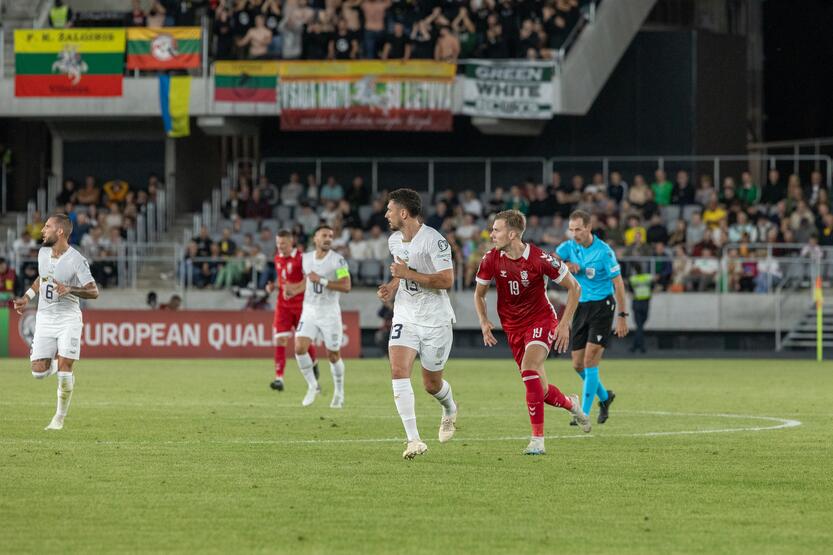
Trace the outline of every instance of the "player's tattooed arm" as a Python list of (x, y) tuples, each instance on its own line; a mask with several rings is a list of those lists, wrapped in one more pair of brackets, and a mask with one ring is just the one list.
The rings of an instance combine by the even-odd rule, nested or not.
[(623, 337), (629, 332), (626, 317), (619, 316), (620, 313), (626, 313), (627, 309), (625, 293), (625, 286), (621, 274), (613, 278), (615, 301), (616, 299), (616, 311), (617, 315), (615, 319), (614, 331), (617, 337)]
[(498, 343), (492, 332), (495, 327), (493, 323), (488, 318), (486, 300), (486, 296), (489, 286), (478, 283), (475, 290), (474, 297), (474, 302), (480, 325), (483, 337), (484, 345), (491, 347)]
[(396, 258), (390, 268), (391, 274), (394, 278), (405, 279), (416, 283), (430, 289), (451, 289), (453, 285), (454, 279), (453, 269), (451, 268), (431, 274), (426, 274), (420, 273), (408, 267), (407, 264), (400, 259)]
[(68, 286), (59, 282), (55, 281), (55, 292), (60, 297), (69, 294), (75, 295), (76, 297), (84, 299), (96, 299), (99, 295), (99, 291), (96, 283), (93, 281), (86, 284), (82, 287), (76, 287)]

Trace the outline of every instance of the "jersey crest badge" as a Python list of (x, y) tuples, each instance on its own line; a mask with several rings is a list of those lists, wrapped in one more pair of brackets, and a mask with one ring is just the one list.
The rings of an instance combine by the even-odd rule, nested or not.
[(438, 247), (440, 251), (444, 251), (448, 249), (449, 247), (449, 243), (445, 240), (442, 239), (438, 241)]
[(590, 267), (586, 267), (585, 272), (586, 276), (590, 279), (593, 279), (595, 276), (595, 268)]
[(520, 271), (521, 282), (524, 287), (527, 287), (529, 284), (528, 276), (528, 272), (525, 270)]

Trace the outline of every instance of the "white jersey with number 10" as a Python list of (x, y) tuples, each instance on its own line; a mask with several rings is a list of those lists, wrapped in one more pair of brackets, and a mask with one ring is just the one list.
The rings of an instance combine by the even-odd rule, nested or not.
[[(319, 276), (333, 282), (349, 275), (349, 269), (346, 260), (331, 249), (323, 258), (317, 259), (315, 251), (304, 253), (302, 259), (303, 273), (307, 275), (313, 272)], [(315, 283), (307, 278), (303, 307), (303, 314), (321, 314), (334, 313), (340, 315), (340, 292), (324, 286), (320, 283)]]
[[(447, 326), (455, 322), (455, 315), (446, 290), (427, 288), (415, 282), (402, 279), (396, 295), (394, 309), (394, 319), (400, 322), (415, 324), (426, 327), (434, 327)], [(404, 242), (401, 231), (394, 232), (389, 239), (389, 248), (392, 256), (406, 263), (408, 267), (422, 274), (435, 274), (441, 271), (453, 268), (451, 249), (448, 243), (438, 231), (423, 224), (410, 242)]]

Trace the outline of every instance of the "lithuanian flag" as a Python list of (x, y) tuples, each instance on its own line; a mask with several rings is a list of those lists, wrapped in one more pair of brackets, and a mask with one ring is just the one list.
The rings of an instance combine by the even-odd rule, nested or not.
[(215, 86), (214, 101), (233, 102), (254, 102), (277, 103), (277, 79), (279, 63), (272, 61), (219, 61), (214, 64), (215, 72), (214, 82)]
[(133, 27), (127, 30), (127, 69), (151, 70), (162, 69), (180, 69), (200, 67), (201, 35), (201, 27), (181, 27), (155, 28)]
[(41, 97), (58, 96), (81, 97), (109, 97), (122, 95), (123, 67), (125, 44), (125, 30), (112, 28), (77, 28), (48, 30), (35, 29), (15, 30), (15, 97)]

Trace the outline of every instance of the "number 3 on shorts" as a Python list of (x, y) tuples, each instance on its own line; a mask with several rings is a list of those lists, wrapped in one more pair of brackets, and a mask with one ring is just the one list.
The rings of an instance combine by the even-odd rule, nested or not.
[(402, 324), (396, 324), (392, 326), (392, 331), (390, 339), (399, 339), (401, 336), (401, 334), (403, 326)]

